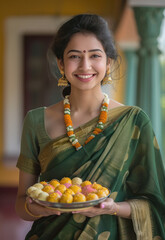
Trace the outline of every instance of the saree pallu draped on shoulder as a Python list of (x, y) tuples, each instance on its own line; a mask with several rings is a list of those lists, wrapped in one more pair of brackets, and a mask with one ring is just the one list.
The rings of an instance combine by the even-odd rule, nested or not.
[[(31, 231), (27, 234), (26, 238), (31, 240), (38, 239), (43, 240), (47, 239), (56, 240), (72, 240), (76, 239), (81, 240), (88, 240), (92, 239), (105, 240), (109, 239), (114, 240), (139, 239), (137, 240), (165, 239), (165, 192), (164, 183), (165, 177), (164, 168), (159, 149), (150, 121), (144, 112), (137, 107), (120, 107), (111, 111), (106, 127), (103, 132), (98, 135), (91, 141), (77, 152), (72, 146), (68, 147), (68, 143), (61, 146), (61, 151), (58, 141), (53, 141), (45, 147), (39, 155), (39, 159), (42, 167), (41, 180), (49, 181), (54, 178), (60, 179), (65, 176), (72, 178), (77, 176), (85, 180), (96, 181), (111, 190), (111, 196), (116, 202), (129, 201), (132, 209), (132, 219), (122, 219), (116, 216), (106, 215), (97, 216), (92, 218), (85, 217), (79, 214), (73, 215), (69, 213), (58, 216), (54, 216), (44, 217), (34, 222)], [(80, 139), (84, 137), (85, 133), (79, 129), (76, 133)]]

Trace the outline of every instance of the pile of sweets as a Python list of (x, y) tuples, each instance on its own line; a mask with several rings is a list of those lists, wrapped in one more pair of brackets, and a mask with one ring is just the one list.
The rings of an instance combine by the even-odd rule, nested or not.
[(94, 200), (96, 200), (100, 198), (107, 197), (109, 194), (109, 190), (101, 185), (95, 182), (93, 184), (89, 181), (84, 181), (83, 182), (81, 178), (76, 177), (71, 180), (70, 178), (66, 177), (65, 177), (60, 180), (61, 181), (54, 179), (49, 182), (47, 182), (43, 181), (35, 184), (27, 189), (27, 194), (34, 199), (56, 203), (67, 203), (80, 202), (84, 202)]

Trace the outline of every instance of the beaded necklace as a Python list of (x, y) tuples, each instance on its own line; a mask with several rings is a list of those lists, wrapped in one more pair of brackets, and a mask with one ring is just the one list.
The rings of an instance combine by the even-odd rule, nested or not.
[[(69, 95), (66, 95), (64, 101), (64, 120), (66, 127), (67, 134), (69, 138), (69, 140), (76, 149), (77, 150), (81, 149), (82, 147), (75, 135), (74, 133), (73, 126), (70, 114), (71, 112), (70, 106)], [(96, 127), (93, 131), (92, 133), (85, 142), (84, 144), (86, 144), (89, 142), (97, 135), (101, 132), (102, 132), (104, 128), (104, 124), (105, 124), (107, 120), (107, 116), (109, 101), (108, 95), (104, 93), (104, 98), (103, 102), (101, 106), (101, 110), (98, 122), (97, 123)]]

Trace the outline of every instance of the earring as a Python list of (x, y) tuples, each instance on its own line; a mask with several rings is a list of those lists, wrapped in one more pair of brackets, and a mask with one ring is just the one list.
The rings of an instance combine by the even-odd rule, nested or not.
[(68, 82), (63, 71), (60, 71), (60, 72), (62, 76), (58, 81), (58, 86), (63, 87), (64, 86), (68, 86)]
[(102, 85), (108, 84), (112, 84), (112, 79), (110, 75), (110, 69), (109, 67), (104, 78), (102, 82)]

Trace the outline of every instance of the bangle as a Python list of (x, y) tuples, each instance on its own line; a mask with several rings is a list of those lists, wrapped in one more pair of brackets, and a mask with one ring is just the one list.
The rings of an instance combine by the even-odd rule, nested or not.
[(116, 210), (113, 214), (113, 215), (117, 215), (119, 211), (119, 207), (118, 204), (114, 204), (116, 205)]
[(42, 215), (33, 215), (29, 210), (27, 206), (27, 202), (25, 200), (25, 210), (28, 214), (29, 215), (33, 217), (38, 218), (42, 217)]

